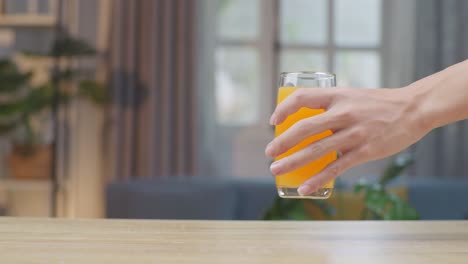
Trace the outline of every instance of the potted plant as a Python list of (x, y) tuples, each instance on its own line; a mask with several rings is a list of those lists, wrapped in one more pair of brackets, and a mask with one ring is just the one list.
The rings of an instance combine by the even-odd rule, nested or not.
[[(389, 191), (388, 184), (400, 176), (402, 172), (410, 166), (413, 162), (413, 158), (411, 154), (403, 153), (396, 156), (386, 168), (377, 182), (369, 182), (362, 180), (354, 186), (354, 192), (356, 196), (363, 192), (363, 210), (361, 213), (361, 220), (415, 220), (419, 219), (419, 214), (408, 202)], [(329, 217), (344, 208), (334, 208), (324, 200), (311, 200), (289, 199), (284, 199), (276, 197), (271, 207), (267, 210), (263, 216), (263, 220), (307, 220), (312, 218), (306, 207), (311, 205), (320, 210), (323, 215)]]
[(388, 184), (394, 180), (407, 168), (414, 162), (412, 154), (404, 153), (397, 156), (385, 170), (382, 176), (378, 181), (374, 183), (361, 180), (354, 188), (355, 193), (364, 193), (364, 208), (361, 214), (361, 218), (364, 220), (419, 220), (419, 213), (406, 201), (394, 194), (388, 191)]
[(50, 80), (40, 85), (33, 85), (31, 81), (34, 75), (32, 71), (21, 71), (16, 63), (9, 59), (0, 59), (0, 136), (8, 138), (12, 148), (7, 160), (8, 166), (13, 177), (20, 179), (44, 179), (49, 177), (51, 173), (51, 155), (50, 134), (50, 111), (53, 105), (54, 93), (54, 88), (57, 87), (59, 106), (64, 106), (79, 97), (84, 97), (100, 105), (107, 103), (108, 97), (104, 85), (92, 80), (83, 78), (83, 72), (71, 66), (73, 59), (95, 55), (95, 50), (88, 44), (82, 40), (70, 37), (66, 37), (56, 41), (48, 54), (37, 54), (25, 53), (30, 60), (44, 59), (55, 60), (60, 65), (65, 67), (58, 67), (52, 72), (54, 83)]

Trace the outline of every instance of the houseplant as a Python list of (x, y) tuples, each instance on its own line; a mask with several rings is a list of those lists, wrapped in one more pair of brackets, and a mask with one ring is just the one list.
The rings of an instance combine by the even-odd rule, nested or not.
[(408, 153), (404, 153), (397, 156), (385, 170), (381, 178), (375, 183), (365, 181), (361, 181), (355, 185), (354, 190), (357, 193), (364, 193), (364, 208), (361, 216), (363, 220), (415, 220), (419, 219), (419, 215), (413, 207), (401, 198), (387, 190), (388, 184), (395, 179), (408, 167), (413, 163), (413, 159), (412, 155)]
[[(389, 191), (388, 184), (400, 176), (402, 172), (410, 166), (413, 162), (413, 158), (411, 154), (404, 153), (396, 156), (386, 168), (377, 182), (369, 182), (362, 180), (354, 186), (354, 192), (356, 196), (362, 193), (364, 194), (362, 199), (363, 209), (361, 216), (361, 220), (414, 220), (419, 219), (418, 213), (408, 202)], [(339, 207), (335, 208), (329, 204), (326, 200), (308, 200), (284, 199), (276, 197), (271, 207), (267, 210), (263, 216), (263, 220), (307, 220), (312, 218), (310, 214), (306, 209), (306, 206), (311, 204), (320, 210), (322, 215), (329, 217), (335, 213), (344, 209)], [(340, 204), (346, 204), (345, 200)]]
[[(54, 85), (50, 80), (38, 85), (34, 85), (30, 82), (35, 72), (24, 72), (10, 59), (1, 59), (0, 64), (0, 120), (0, 136), (8, 138), (12, 146), (12, 150), (7, 159), (11, 174), (16, 178), (23, 179), (43, 179), (49, 177), (51, 170), (51, 148), (47, 138), (47, 131), (50, 126), (50, 111), (53, 105), (54, 93)], [(63, 106), (80, 97), (86, 98), (100, 105), (107, 103), (108, 97), (105, 86), (91, 79), (86, 79), (80, 69), (72, 66), (72, 61), (78, 58), (93, 56), (96, 51), (88, 44), (82, 40), (70, 37), (66, 37), (54, 42), (50, 51), (46, 54), (33, 54), (25, 52), (28, 58), (32, 60), (43, 59), (50, 60), (55, 59), (60, 67), (55, 68), (55, 71), (50, 71), (53, 75), (51, 79), (55, 78), (55, 84), (57, 88), (59, 105)]]

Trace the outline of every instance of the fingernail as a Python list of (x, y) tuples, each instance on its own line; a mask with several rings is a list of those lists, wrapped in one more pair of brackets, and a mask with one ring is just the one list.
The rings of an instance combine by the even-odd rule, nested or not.
[(297, 191), (298, 191), (299, 195), (303, 196), (306, 195), (310, 194), (312, 192), (312, 188), (308, 185), (303, 185), (299, 187)]
[(274, 157), (273, 145), (271, 141), (267, 146), (265, 152), (266, 155), (270, 157)]
[(275, 161), (275, 162), (271, 164), (270, 169), (271, 171), (274, 175), (278, 175), (281, 171), (281, 165), (280, 161)]
[(277, 123), (277, 118), (275, 114), (276, 113), (273, 113), (270, 119), (270, 125), (276, 125)]

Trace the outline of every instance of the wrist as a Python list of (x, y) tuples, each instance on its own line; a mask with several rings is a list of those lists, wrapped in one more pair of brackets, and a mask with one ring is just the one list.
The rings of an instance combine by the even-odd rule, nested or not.
[(421, 81), (415, 82), (404, 88), (404, 90), (408, 91), (408, 105), (409, 113), (411, 122), (415, 125), (417, 129), (426, 133), (440, 126), (440, 121), (438, 117), (436, 109), (434, 107), (433, 97), (431, 93), (432, 87), (428, 86), (422, 79)]
[(449, 67), (442, 71), (414, 83), (410, 85), (419, 95), (421, 117), (425, 125), (431, 130), (435, 128), (443, 126), (453, 122), (463, 120), (468, 118), (468, 96), (467, 92), (468, 86), (468, 60), (461, 63)]

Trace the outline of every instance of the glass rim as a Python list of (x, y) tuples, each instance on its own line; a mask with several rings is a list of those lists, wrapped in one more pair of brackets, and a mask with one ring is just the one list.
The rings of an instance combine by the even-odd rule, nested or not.
[(335, 73), (320, 71), (296, 71), (294, 72), (282, 72), (280, 73), (280, 77), (285, 77), (288, 75), (293, 75), (297, 77), (298, 78), (303, 78), (320, 80), (335, 79), (336, 77)]

